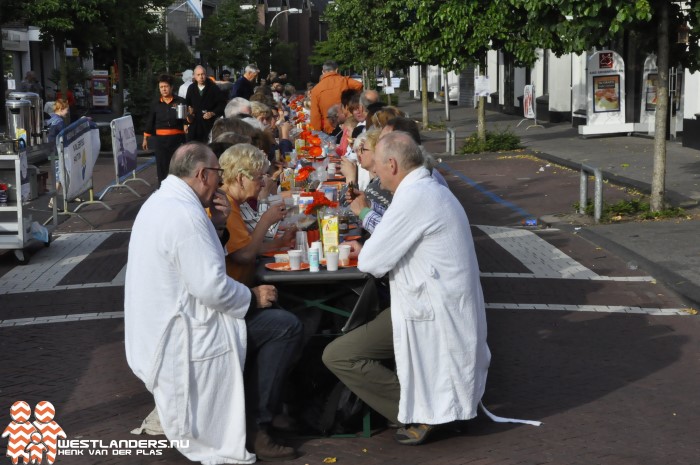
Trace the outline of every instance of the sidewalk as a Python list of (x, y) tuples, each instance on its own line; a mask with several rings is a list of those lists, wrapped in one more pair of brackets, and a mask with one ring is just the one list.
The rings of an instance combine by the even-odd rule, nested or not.
[[(553, 124), (543, 122), (544, 128), (526, 128), (532, 123), (528, 121), (518, 127), (521, 116), (486, 111), (487, 130), (499, 131), (508, 130), (519, 136), (526, 152), (537, 157), (578, 171), (582, 163), (603, 170), (604, 179), (617, 184), (634, 188), (646, 194), (650, 194), (653, 169), (653, 139), (647, 136), (630, 136), (624, 135), (588, 138), (584, 139), (568, 122)], [(670, 220), (587, 226), (582, 227), (579, 233), (593, 242), (612, 250), (632, 263), (647, 268), (697, 308), (700, 302), (700, 276), (697, 272), (700, 261), (700, 219)], [(667, 142), (666, 186), (668, 203), (687, 209), (689, 215), (696, 217), (700, 191), (700, 151), (683, 146), (679, 139)], [(476, 131), (477, 116), (474, 108), (450, 106), (450, 121), (445, 121), (444, 103), (430, 103), (429, 114), (431, 124), (442, 123), (455, 130), (457, 154), (465, 138)], [(425, 146), (434, 154), (445, 153), (445, 130), (422, 131)], [(421, 103), (403, 93), (399, 105), (411, 117), (419, 121), (422, 117)], [(442, 154), (443, 161), (449, 163), (450, 157)], [(563, 223), (556, 227), (567, 227)]]

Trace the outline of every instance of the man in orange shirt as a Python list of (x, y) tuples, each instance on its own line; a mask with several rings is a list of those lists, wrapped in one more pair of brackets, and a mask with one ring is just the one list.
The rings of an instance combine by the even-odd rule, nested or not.
[(319, 83), (312, 88), (311, 93), (311, 125), (313, 129), (323, 131), (329, 134), (335, 129), (326, 117), (328, 109), (332, 106), (341, 102), (341, 93), (348, 88), (359, 90), (363, 88), (362, 83), (348, 77), (340, 75), (337, 71), (338, 67), (337, 63), (333, 61), (326, 61), (323, 65), (321, 77)]

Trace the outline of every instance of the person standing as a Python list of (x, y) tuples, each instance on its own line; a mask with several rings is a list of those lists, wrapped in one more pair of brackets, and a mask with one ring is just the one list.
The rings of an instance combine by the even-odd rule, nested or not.
[(321, 77), (319, 83), (312, 88), (310, 92), (311, 102), (311, 127), (316, 130), (321, 130), (329, 134), (335, 129), (327, 118), (328, 109), (332, 106), (341, 102), (341, 95), (344, 90), (349, 89), (362, 90), (362, 83), (355, 80), (349, 77), (343, 76), (338, 73), (338, 66), (336, 62), (332, 61), (326, 61), (323, 65)]
[[(433, 178), (425, 167), (421, 149), (406, 132), (394, 131), (380, 138), (375, 150), (374, 170), (379, 177), (381, 186), (394, 194), (392, 202), (371, 236), (363, 245), (352, 243), (355, 252), (359, 251), (358, 269), (377, 277), (388, 275), (390, 282), (391, 308), (385, 310), (374, 320), (333, 341), (324, 351), (323, 361), (352, 391), (389, 420), (406, 425), (397, 431), (395, 438), (400, 444), (415, 445), (423, 443), (437, 425), (474, 418), (484, 392), (490, 358), (483, 294), (479, 278), (479, 270), (469, 222), (462, 206), (452, 193)], [(389, 369), (380, 361), (394, 358), (396, 362), (396, 372)]]
[(149, 115), (146, 120), (142, 146), (143, 150), (149, 150), (149, 146), (155, 151), (158, 187), (167, 176), (172, 155), (179, 146), (185, 142), (184, 119), (177, 119), (177, 104), (186, 104), (183, 98), (173, 95), (173, 76), (163, 74), (159, 77), (158, 84), (160, 97), (152, 103)]
[(231, 99), (239, 97), (249, 100), (254, 93), (255, 89), (255, 81), (259, 73), (259, 69), (255, 64), (250, 64), (245, 67), (244, 73), (233, 85), (229, 97)]
[(187, 133), (187, 141), (193, 141), (208, 142), (209, 134), (214, 123), (218, 117), (223, 116), (226, 103), (225, 95), (213, 81), (207, 78), (207, 73), (203, 66), (199, 65), (194, 70), (194, 83), (188, 87), (186, 97), (186, 102), (189, 112), (189, 127)]
[[(225, 196), (218, 188), (221, 179), (219, 162), (213, 152), (202, 143), (192, 142), (180, 146), (173, 156), (169, 175), (158, 190), (143, 205), (135, 220), (130, 238), (125, 282), (124, 313), (126, 358), (130, 368), (153, 395), (159, 418), (167, 439), (185, 442), (178, 450), (189, 459), (207, 464), (254, 463), (257, 457), (246, 450), (246, 429), (244, 379), (243, 372), (247, 347), (245, 318), (250, 311), (271, 307), (278, 297), (274, 286), (264, 285), (250, 289), (226, 275), (224, 250), (221, 243), (231, 207)], [(210, 208), (211, 218), (206, 215), (205, 207)]]
[(30, 92), (35, 93), (41, 95), (43, 88), (37, 79), (34, 71), (29, 70), (25, 75), (25, 79), (21, 81), (19, 89), (22, 92)]

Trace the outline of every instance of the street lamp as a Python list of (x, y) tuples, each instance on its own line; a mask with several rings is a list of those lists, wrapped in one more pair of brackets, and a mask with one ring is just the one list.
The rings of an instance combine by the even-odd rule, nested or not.
[[(289, 8), (289, 9), (278, 12), (271, 20), (269, 25), (269, 29), (272, 29), (273, 24), (276, 18), (283, 14), (287, 13), (292, 14), (298, 14), (302, 13), (302, 10), (298, 8)], [(269, 67), (269, 72), (272, 73), (272, 46), (273, 40), (270, 36)]]

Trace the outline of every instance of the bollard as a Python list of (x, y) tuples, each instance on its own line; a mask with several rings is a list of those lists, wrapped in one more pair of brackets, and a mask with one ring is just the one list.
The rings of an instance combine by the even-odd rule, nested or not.
[(597, 224), (602, 216), (603, 194), (603, 180), (602, 171), (598, 168), (591, 167), (582, 163), (580, 173), (580, 192), (579, 213), (584, 215), (587, 204), (588, 182), (588, 173), (593, 174), (594, 176), (594, 219)]
[(456, 134), (454, 129), (447, 127), (446, 130), (446, 151), (445, 149), (446, 154), (454, 156), (456, 148), (455, 143)]

